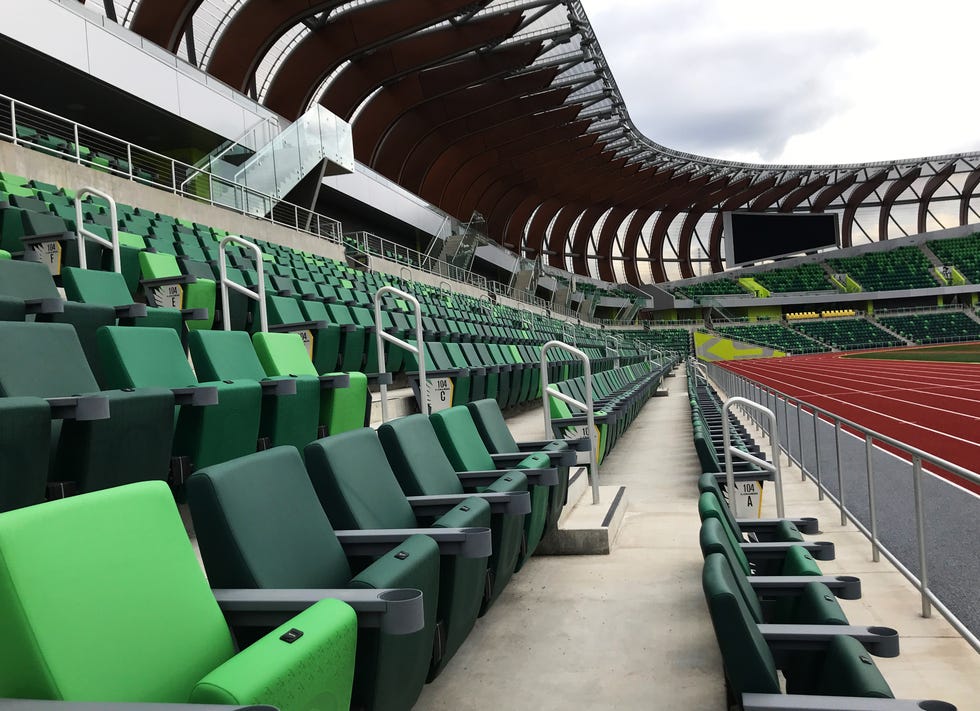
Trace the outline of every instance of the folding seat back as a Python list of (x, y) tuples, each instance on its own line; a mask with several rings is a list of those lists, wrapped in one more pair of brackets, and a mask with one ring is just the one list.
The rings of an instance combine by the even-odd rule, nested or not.
[[(79, 492), (91, 491), (129, 482), (147, 479), (166, 479), (168, 473), (173, 422), (173, 395), (165, 389), (147, 388), (131, 392), (101, 392), (109, 400), (110, 418), (99, 420), (54, 420), (51, 425), (51, 480), (56, 481), (75, 481)], [(100, 388), (87, 362), (75, 330), (66, 324), (40, 324), (0, 322), (0, 396), (53, 398), (98, 393)], [(38, 440), (32, 440), (29, 446), (38, 447)]]
[(437, 544), (424, 535), (411, 535), (355, 576), (331, 524), (320, 505), (298, 452), (293, 447), (277, 447), (200, 471), (188, 480), (188, 498), (201, 552), (211, 585), (218, 587), (257, 588), (414, 588), (422, 591), (425, 621), (422, 630), (406, 635), (393, 635), (378, 629), (360, 629), (355, 674), (354, 707), (377, 710), (410, 709), (424, 684), (431, 658), (438, 598), (439, 560)]
[[(210, 329), (214, 323), (216, 307), (216, 283), (209, 267), (204, 273), (195, 275), (195, 280), (187, 281), (173, 254), (153, 253), (144, 251), (139, 253), (139, 258), (143, 280), (169, 285), (165, 291), (158, 294), (155, 288), (147, 293), (147, 304), (163, 307), (190, 309), (207, 309), (207, 318), (188, 320), (186, 324), (187, 330)], [(170, 298), (163, 298), (165, 292)]]
[(209, 381), (238, 380), (295, 380), (296, 393), (282, 396), (275, 393), (263, 396), (259, 436), (269, 440), (270, 446), (291, 445), (299, 449), (317, 437), (320, 405), (320, 384), (314, 377), (267, 376), (247, 333), (240, 331), (199, 331), (189, 334), (188, 343), (197, 377)]
[[(0, 517), (0, 613), (7, 622), (0, 640), (0, 695), (7, 697), (96, 702), (265, 703), (300, 708), (316, 702), (334, 710), (348, 708), (356, 632), (353, 610), (336, 600), (322, 601), (235, 657), (232, 637), (198, 564), (169, 489), (160, 482), (145, 482), (9, 512)], [(293, 644), (286, 644), (277, 637), (294, 626), (305, 633)], [(300, 674), (308, 683), (296, 684), (286, 680)]]
[[(706, 518), (702, 523), (699, 536), (700, 547), (704, 556), (714, 553), (721, 553), (730, 561), (734, 570), (741, 570), (744, 575), (752, 575), (752, 567), (740, 545), (732, 545), (731, 539), (720, 520), (713, 518)], [(779, 574), (799, 576), (806, 575), (822, 575), (819, 566), (803, 546), (795, 545), (788, 547)]]
[[(180, 406), (174, 445), (174, 456), (187, 457), (190, 470), (251, 453), (256, 449), (260, 421), (261, 385), (251, 380), (204, 383), (217, 389), (218, 403), (202, 406), (194, 405)], [(178, 335), (171, 329), (135, 327), (103, 327), (98, 333), (98, 345), (107, 385), (120, 388), (158, 387), (178, 389), (200, 385), (189, 364)]]

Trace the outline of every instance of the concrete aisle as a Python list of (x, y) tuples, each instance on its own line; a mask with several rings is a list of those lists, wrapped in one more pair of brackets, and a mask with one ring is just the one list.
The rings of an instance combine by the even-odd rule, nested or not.
[[(478, 621), (472, 633), (444, 673), (424, 690), (416, 709), (465, 711), (614, 709), (627, 711), (653, 708), (657, 700), (677, 709), (724, 709), (724, 691), (720, 660), (700, 587), (701, 557), (697, 541), (696, 479), (700, 471), (692, 440), (689, 405), (683, 369), (666, 381), (670, 397), (651, 399), (602, 467), (602, 484), (627, 486), (627, 508), (622, 528), (609, 556), (536, 556), (518, 573), (489, 613)], [(508, 422), (520, 440), (544, 437), (543, 416), (539, 407)]]

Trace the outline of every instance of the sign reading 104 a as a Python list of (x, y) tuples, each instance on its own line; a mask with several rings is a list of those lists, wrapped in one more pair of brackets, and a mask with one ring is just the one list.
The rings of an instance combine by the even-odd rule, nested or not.
[(442, 410), (447, 409), (452, 406), (454, 383), (450, 378), (446, 377), (426, 378), (428, 404), (427, 409), (429, 414)]

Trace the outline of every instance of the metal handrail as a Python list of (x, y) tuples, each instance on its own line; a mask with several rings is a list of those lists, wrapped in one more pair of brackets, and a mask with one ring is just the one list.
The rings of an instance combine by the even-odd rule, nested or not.
[[(45, 146), (44, 151), (59, 155), (80, 165), (91, 166), (130, 180), (161, 189), (196, 200), (202, 200), (213, 206), (238, 212), (338, 243), (342, 237), (339, 221), (321, 214), (243, 186), (237, 185), (222, 177), (149, 149), (131, 143), (84, 124), (72, 121), (59, 115), (0, 93), (0, 101), (7, 102), (10, 108), (10, 134), (5, 133), (5, 126), (0, 126), (0, 137), (10, 138), (15, 145), (36, 146), (37, 142), (18, 136), (17, 127), (37, 128), (38, 124), (18, 120), (17, 106), (28, 110), (33, 114), (51, 119), (59, 128), (59, 133), (72, 135), (72, 139), (65, 151)], [(82, 155), (79, 134), (80, 128), (88, 136), (97, 138), (125, 150), (128, 169), (100, 165)], [(214, 198), (212, 193), (205, 197), (183, 187), (178, 176), (192, 172), (208, 177), (209, 185), (220, 184), (241, 193), (241, 209), (236, 209)], [(277, 210), (272, 210), (267, 215), (247, 213), (244, 206), (253, 200), (267, 201), (269, 205), (284, 206), (292, 217), (303, 214), (307, 220), (284, 221), (277, 219)], [(143, 159), (151, 161), (154, 167), (162, 168), (161, 176), (166, 171), (165, 182), (161, 182), (156, 174), (151, 179), (134, 174), (133, 151)], [(299, 223), (308, 224), (315, 221), (316, 229), (305, 229)], [(328, 229), (320, 229), (323, 224)]]
[[(263, 252), (257, 245), (237, 235), (229, 235), (222, 239), (219, 245), (219, 274), (222, 302), (223, 329), (227, 331), (231, 330), (231, 317), (228, 299), (228, 288), (258, 302), (260, 324), (259, 331), (268, 332), (268, 323), (265, 290)], [(257, 283), (257, 292), (229, 280), (227, 274), (226, 248), (227, 244), (237, 244), (251, 250), (256, 261)]]
[[(586, 412), (588, 435), (590, 442), (589, 478), (592, 491), (593, 504), (600, 504), (598, 476), (597, 449), (598, 444), (595, 429), (593, 392), (591, 374), (591, 361), (588, 355), (582, 351), (563, 342), (553, 340), (546, 343), (542, 348), (540, 362), (543, 406), (545, 421), (545, 433), (551, 432), (551, 419), (549, 396), (553, 397), (575, 407), (582, 409)], [(584, 375), (586, 391), (586, 401), (582, 402), (549, 387), (547, 371), (548, 362), (546, 357), (548, 350), (555, 348), (563, 350), (581, 360), (584, 365)]]
[[(419, 394), (420, 410), (426, 415), (429, 408), (426, 375), (426, 370), (421, 307), (416, 297), (409, 293), (388, 285), (380, 287), (374, 296), (375, 330), (379, 373), (386, 373), (386, 362), (383, 345), (386, 340), (416, 355), (419, 374)], [(402, 298), (414, 307), (417, 346), (413, 346), (409, 343), (383, 330), (381, 303), (382, 296), (388, 292)], [(388, 402), (387, 385), (382, 378), (379, 385), (382, 416), (382, 422), (388, 422)]]
[[(818, 455), (815, 459), (815, 471), (811, 473), (803, 461), (801, 448), (799, 462), (794, 458), (788, 445), (779, 447), (801, 469), (803, 477), (810, 477), (816, 483), (821, 500), (825, 495), (840, 509), (842, 525), (848, 520), (871, 541), (873, 558), (877, 561), (882, 554), (908, 580), (919, 589), (923, 617), (931, 617), (931, 607), (937, 609), (974, 649), (980, 652), (980, 639), (957, 618), (928, 587), (927, 558), (924, 534), (924, 516), (921, 487), (922, 463), (926, 462), (980, 486), (980, 474), (972, 471), (815, 405), (764, 386), (711, 363), (712, 379), (719, 383), (725, 392), (740, 391), (748, 397), (783, 399), (785, 409), (792, 405), (797, 411), (798, 419), (804, 407), (812, 413), (815, 433), (818, 421), (825, 420), (834, 425), (840, 497), (835, 497), (822, 481)], [(887, 445), (909, 455), (912, 461), (914, 502), (916, 517), (917, 542), (920, 576), (916, 577), (878, 538), (876, 517), (869, 522), (871, 528), (864, 525), (845, 505), (841, 483), (841, 463), (839, 439), (843, 426), (864, 435), (866, 448), (877, 442)], [(870, 511), (876, 511), (876, 494), (873, 482), (873, 470), (870, 466), (867, 471)]]
[[(737, 396), (728, 398), (722, 407), (723, 439), (727, 490), (734, 505), (735, 491), (734, 470), (732, 457), (735, 456), (773, 473), (775, 486), (777, 517), (784, 518), (784, 505), (778, 442), (776, 415), (770, 409), (758, 404), (747, 398)], [(731, 421), (729, 414), (732, 406), (736, 404), (748, 409), (753, 409), (767, 416), (771, 424), (770, 435), (770, 442), (773, 462), (771, 463), (746, 451), (735, 448), (731, 443)]]
[[(87, 256), (84, 244), (86, 238), (112, 250), (113, 256), (113, 271), (121, 274), (121, 257), (120, 253), (117, 209), (115, 200), (109, 194), (89, 186), (84, 186), (77, 191), (75, 197), (76, 235), (79, 257), (79, 266), (83, 269), (87, 269)], [(83, 220), (82, 199), (90, 194), (108, 201), (110, 215), (110, 229), (111, 239), (107, 240), (85, 228)]]

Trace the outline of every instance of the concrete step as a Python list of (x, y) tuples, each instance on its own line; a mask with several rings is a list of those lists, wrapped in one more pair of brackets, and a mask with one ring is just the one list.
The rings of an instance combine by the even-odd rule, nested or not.
[[(578, 478), (586, 483), (585, 490), (574, 506), (566, 506), (557, 528), (548, 534), (539, 545), (537, 553), (543, 555), (607, 555), (611, 553), (617, 535), (622, 525), (627, 505), (625, 486), (599, 486), (600, 504), (593, 504), (591, 492), (583, 467)], [(576, 486), (581, 487), (576, 480)]]

